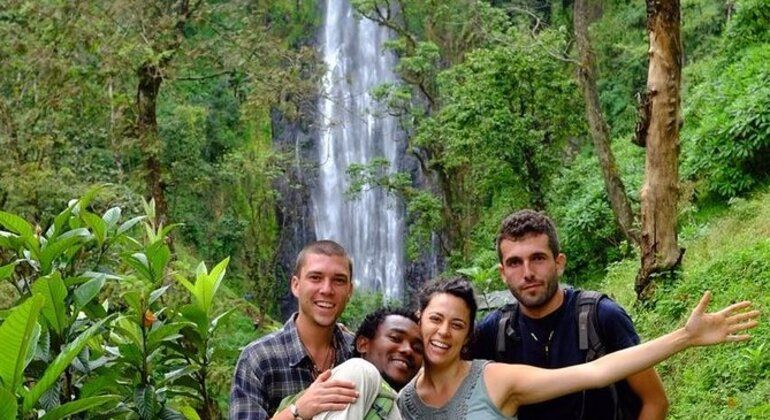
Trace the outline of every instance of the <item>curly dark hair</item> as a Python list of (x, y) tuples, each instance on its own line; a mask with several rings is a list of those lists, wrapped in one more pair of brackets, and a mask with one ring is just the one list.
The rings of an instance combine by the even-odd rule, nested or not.
[(405, 308), (395, 308), (386, 306), (366, 315), (355, 334), (355, 337), (353, 343), (353, 357), (360, 357), (362, 356), (358, 351), (356, 347), (356, 343), (359, 337), (364, 337), (371, 340), (375, 337), (377, 330), (387, 317), (393, 315), (401, 316), (411, 320), (417, 324), (418, 323), (418, 319), (415, 313)]
[(426, 284), (419, 292), (417, 298), (417, 302), (420, 313), (422, 313), (436, 294), (441, 294), (446, 293), (461, 299), (465, 302), (470, 311), (469, 338), (469, 344), (474, 337), (475, 320), (477, 311), (477, 304), (473, 287), (470, 281), (461, 275), (450, 277), (439, 277)]
[(517, 241), (529, 235), (545, 234), (548, 238), (548, 244), (550, 249), (555, 257), (559, 254), (560, 250), (559, 240), (557, 234), (555, 224), (546, 214), (528, 209), (524, 209), (511, 214), (504, 219), (498, 232), (496, 239), (496, 248), (499, 260), (502, 264), (501, 242), (506, 239), (514, 241)]

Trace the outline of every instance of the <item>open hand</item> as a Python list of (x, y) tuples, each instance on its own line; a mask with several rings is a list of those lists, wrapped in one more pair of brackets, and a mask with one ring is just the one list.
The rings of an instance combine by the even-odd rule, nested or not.
[(295, 403), (299, 415), (305, 419), (309, 419), (322, 412), (331, 411), (337, 411), (345, 409), (348, 404), (355, 402), (358, 396), (354, 383), (342, 380), (334, 380), (330, 379), (332, 371), (328, 370), (318, 376), (315, 380)]
[(751, 302), (745, 301), (733, 304), (717, 312), (711, 313), (705, 313), (711, 298), (711, 292), (706, 291), (685, 325), (685, 330), (688, 334), (691, 346), (700, 346), (716, 344), (728, 341), (744, 341), (750, 338), (749, 334), (739, 333), (759, 325), (757, 319), (760, 314), (758, 310), (748, 310), (751, 306)]

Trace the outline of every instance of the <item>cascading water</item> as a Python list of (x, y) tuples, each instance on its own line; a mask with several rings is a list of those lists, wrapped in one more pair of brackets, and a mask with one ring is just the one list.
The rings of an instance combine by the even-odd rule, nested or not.
[(323, 55), (327, 70), (323, 83), (323, 92), (320, 100), (319, 169), (317, 188), (312, 191), (316, 237), (320, 239), (332, 239), (342, 244), (354, 259), (354, 281), (359, 290), (382, 292), (388, 299), (400, 299), (403, 293), (404, 257), (403, 243), (404, 231), (403, 211), (397, 200), (378, 189), (365, 190), (358, 199), (348, 199), (345, 194), (349, 184), (346, 171), (351, 163), (368, 163), (379, 156), (390, 161), (390, 170), (394, 171), (399, 160), (398, 141), (400, 134), (395, 118), (371, 114), (378, 106), (369, 93), (373, 87), (396, 79), (392, 71), (395, 61), (393, 54), (384, 50), (383, 43), (389, 36), (388, 30), (366, 19), (358, 19), (347, 0), (326, 0), (325, 20), (321, 37)]

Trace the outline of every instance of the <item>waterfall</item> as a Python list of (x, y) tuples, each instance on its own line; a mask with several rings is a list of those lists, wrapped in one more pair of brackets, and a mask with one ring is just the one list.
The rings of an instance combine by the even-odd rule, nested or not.
[(388, 30), (366, 19), (357, 19), (352, 8), (347, 0), (326, 0), (325, 20), (320, 39), (323, 56), (327, 70), (323, 80), (323, 92), (319, 100), (320, 120), (318, 152), (319, 169), (317, 186), (312, 191), (316, 238), (337, 240), (348, 250), (354, 261), (353, 276), (357, 289), (381, 293), (388, 299), (399, 299), (403, 297), (404, 271), (404, 230), (403, 209), (398, 201), (378, 188), (368, 189), (356, 199), (348, 199), (345, 194), (349, 184), (346, 170), (351, 163), (368, 163), (374, 158), (386, 158), (390, 163), (390, 172), (396, 171), (399, 160), (399, 139), (401, 135), (394, 117), (372, 115), (378, 105), (369, 94), (372, 87), (397, 79), (392, 71), (396, 61), (393, 54), (384, 50), (383, 43), (389, 36)]

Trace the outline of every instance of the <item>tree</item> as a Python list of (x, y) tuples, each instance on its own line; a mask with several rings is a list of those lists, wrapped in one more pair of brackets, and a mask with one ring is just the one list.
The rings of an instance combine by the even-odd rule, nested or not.
[(683, 52), (680, 34), (680, 5), (678, 0), (647, 0), (647, 28), (649, 36), (649, 62), (646, 98), (643, 102), (643, 121), (637, 128), (637, 141), (646, 147), (645, 179), (641, 192), (641, 266), (635, 281), (635, 289), (639, 298), (643, 299), (650, 296), (653, 276), (674, 269), (680, 264), (684, 251), (677, 243), (677, 210), (679, 174), (678, 170), (679, 142), (679, 131), (682, 123), (680, 115), (680, 89)]
[(604, 183), (611, 206), (618, 226), (629, 241), (638, 245), (640, 242), (639, 233), (635, 225), (636, 219), (629, 200), (612, 151), (610, 141), (610, 129), (604, 117), (597, 88), (596, 61), (588, 30), (590, 23), (588, 0), (575, 0), (573, 12), (574, 33), (580, 61), (577, 70), (577, 75), (582, 89), (587, 119), (596, 154), (600, 164)]

